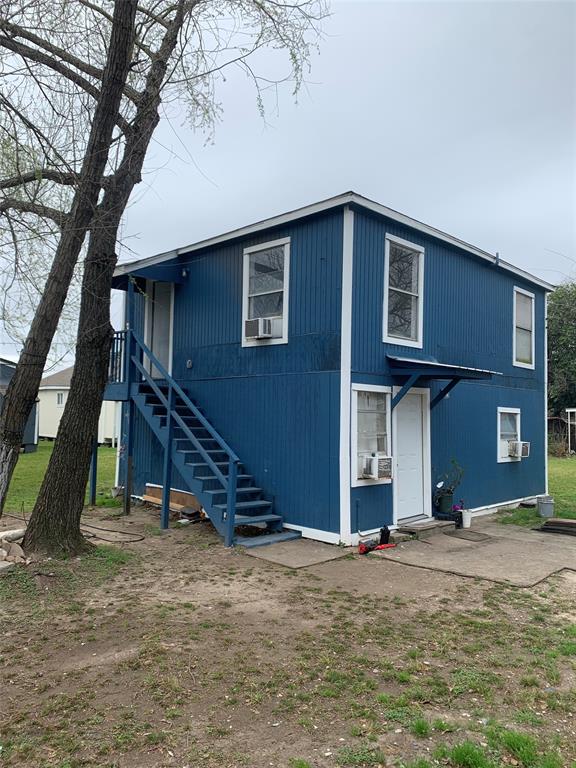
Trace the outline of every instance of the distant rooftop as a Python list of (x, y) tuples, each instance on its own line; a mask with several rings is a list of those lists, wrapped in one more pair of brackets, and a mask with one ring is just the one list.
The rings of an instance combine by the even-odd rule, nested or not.
[(70, 385), (74, 367), (72, 366), (43, 378), (40, 384), (40, 389), (47, 387), (69, 387)]

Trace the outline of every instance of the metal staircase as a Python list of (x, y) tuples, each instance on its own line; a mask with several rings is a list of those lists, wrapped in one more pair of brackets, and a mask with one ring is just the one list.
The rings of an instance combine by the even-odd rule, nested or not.
[[(282, 517), (273, 511), (273, 501), (266, 499), (263, 489), (256, 486), (253, 476), (248, 473), (241, 461), (210, 423), (204, 414), (169, 374), (135, 332), (129, 331), (125, 333), (125, 359), (130, 368), (122, 366), (126, 373), (130, 398), (164, 449), (162, 527), (169, 527), (169, 496), (172, 468), (176, 468), (190, 490), (202, 505), (211, 522), (223, 538), (226, 546), (242, 545), (248, 548), (298, 538), (301, 532), (284, 530)], [(246, 530), (238, 533), (238, 527)]]

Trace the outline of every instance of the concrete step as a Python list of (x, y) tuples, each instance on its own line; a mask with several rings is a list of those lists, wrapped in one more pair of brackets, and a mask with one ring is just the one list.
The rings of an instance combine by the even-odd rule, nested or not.
[(437, 520), (433, 518), (426, 518), (428, 519), (410, 523), (399, 524), (396, 533), (401, 534), (407, 534), (418, 539), (426, 539), (436, 534), (455, 529), (455, 523), (452, 521)]
[(266, 534), (251, 537), (247, 536), (237, 536), (235, 541), (236, 545), (250, 548), (255, 547), (259, 547), (301, 538), (301, 534), (300, 531), (288, 530), (276, 533)]

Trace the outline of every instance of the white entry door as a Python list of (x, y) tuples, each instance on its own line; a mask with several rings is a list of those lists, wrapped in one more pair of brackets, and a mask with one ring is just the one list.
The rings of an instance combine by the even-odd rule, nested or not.
[(398, 523), (409, 518), (431, 514), (429, 495), (429, 454), (427, 449), (428, 431), (428, 400), (425, 394), (408, 392), (393, 411), (394, 420), (393, 433), (395, 464), (394, 491), (394, 500), (396, 512), (396, 519)]
[[(146, 344), (163, 367), (170, 373), (172, 368), (172, 328), (173, 306), (173, 285), (170, 283), (147, 281), (146, 298), (146, 327), (145, 340)], [(153, 367), (151, 372), (154, 378), (163, 378), (162, 373)]]

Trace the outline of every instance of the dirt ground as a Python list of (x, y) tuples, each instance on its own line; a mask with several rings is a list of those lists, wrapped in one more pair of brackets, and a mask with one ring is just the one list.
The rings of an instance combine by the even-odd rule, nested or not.
[[(102, 508), (86, 516), (86, 522), (144, 537), (140, 542), (106, 544), (91, 555), (67, 562), (42, 561), (0, 577), (0, 765), (42, 768), (240, 767), (329, 768), (336, 766), (457, 766), (475, 768), (512, 765), (540, 768), (576, 767), (576, 574), (555, 575), (530, 591), (354, 555), (295, 572), (223, 547), (208, 523), (175, 528), (159, 536), (155, 512), (138, 508), (128, 520)], [(125, 542), (125, 537), (91, 529), (91, 533)], [(4, 519), (1, 527), (16, 527), (16, 520)]]

